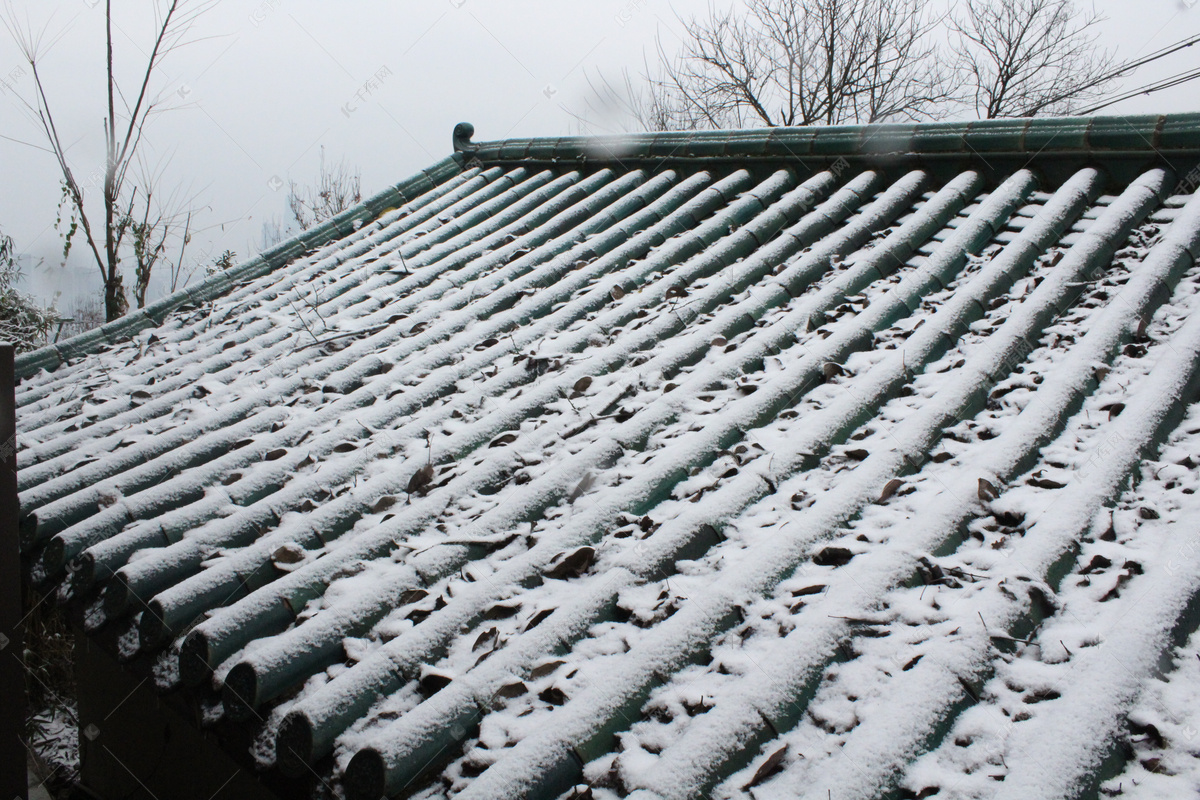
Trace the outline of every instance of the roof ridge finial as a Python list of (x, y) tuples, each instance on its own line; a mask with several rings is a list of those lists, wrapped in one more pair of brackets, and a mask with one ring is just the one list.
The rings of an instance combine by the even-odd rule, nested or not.
[(478, 145), (471, 142), (471, 138), (474, 134), (475, 130), (472, 124), (468, 122), (460, 122), (455, 127), (453, 131), (453, 146), (455, 152), (473, 152), (479, 149)]

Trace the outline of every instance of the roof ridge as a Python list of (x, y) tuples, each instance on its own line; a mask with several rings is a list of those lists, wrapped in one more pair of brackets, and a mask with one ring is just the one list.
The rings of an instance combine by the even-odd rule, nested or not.
[(520, 138), (473, 143), (474, 126), (463, 121), (454, 127), (452, 155), (328, 220), (252, 258), (95, 329), (18, 356), (15, 370), (18, 380), (122, 340), (145, 329), (160, 326), (167, 315), (189, 302), (205, 302), (229, 292), (236, 283), (268, 274), (304, 252), (347, 236), (360, 225), (472, 166), (509, 161), (561, 161), (624, 162), (732, 158), (872, 158), (905, 154), (917, 157), (946, 156), (1022, 155), (1032, 158), (1061, 154), (1158, 154), (1200, 151), (1200, 112), (1160, 115), (1020, 118), (944, 122), (785, 127), (707, 131), (652, 132), (623, 135)]
[(706, 131), (678, 131), (592, 136), (517, 138), (474, 143), (469, 140), (475, 129), (465, 122), (455, 128), (455, 148), (482, 162), (529, 159), (542, 160), (580, 159), (605, 160), (734, 157), (872, 156), (901, 153), (924, 154), (1044, 153), (1151, 152), (1200, 149), (1200, 113), (1160, 115), (1014, 118), (945, 122), (786, 127)]

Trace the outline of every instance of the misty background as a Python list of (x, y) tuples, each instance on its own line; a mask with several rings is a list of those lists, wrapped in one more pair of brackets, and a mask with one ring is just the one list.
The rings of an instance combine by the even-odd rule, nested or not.
[[(321, 157), (361, 172), (364, 198), (403, 179), (451, 153), (451, 129), (460, 120), (474, 123), (477, 140), (608, 132), (630, 128), (631, 121), (597, 113), (591, 87), (605, 77), (618, 82), (623, 68), (635, 73), (657, 60), (656, 40), (670, 54), (680, 45), (678, 15), (704, 14), (710, 0), (592, 0), (585, 2), (449, 0), (365, 0), (337, 5), (313, 0), (224, 0), (200, 17), (185, 46), (160, 63), (152, 88), (162, 99), (142, 146), (143, 168), (158, 177), (160, 198), (175, 191), (179, 205), (196, 209), (186, 262), (195, 268), (191, 281), (202, 279), (205, 265), (228, 249), (244, 260), (263, 248), (264, 223), (294, 234), (287, 206), (288, 183), (315, 184)], [(98, 270), (78, 239), (64, 267), (62, 237), (54, 228), (62, 179), (37, 122), (20, 98), (33, 102), (33, 79), (16, 43), (0, 29), (0, 230), (14, 238), (24, 272), (24, 290), (66, 309), (76, 297), (101, 296)], [(100, 196), (104, 155), (104, 4), (100, 0), (20, 1), (6, 6), (41, 39), (39, 69), (76, 177), (91, 198)], [(1198, 0), (1097, 0), (1094, 7), (1108, 18), (1099, 26), (1100, 43), (1127, 61), (1200, 31)], [(120, 3), (115, 34), (117, 73), (127, 88), (140, 80), (155, 22), (149, 4)], [(1101, 112), (1107, 115), (1200, 111), (1200, 83), (1188, 83), (1156, 94), (1128, 99)], [(1130, 90), (1200, 64), (1200, 45), (1144, 67), (1115, 89)], [(164, 273), (151, 285), (151, 302), (166, 292)]]

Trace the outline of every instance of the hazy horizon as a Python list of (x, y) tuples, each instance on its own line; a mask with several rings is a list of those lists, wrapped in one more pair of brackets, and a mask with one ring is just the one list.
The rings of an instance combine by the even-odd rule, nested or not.
[[(286, 192), (288, 181), (313, 182), (322, 145), (328, 158), (361, 170), (364, 197), (398, 182), (450, 153), (453, 124), (470, 120), (478, 140), (585, 133), (590, 80), (642, 68), (644, 58), (653, 60), (657, 33), (669, 49), (677, 42), (677, 14), (702, 13), (708, 1), (607, 0), (570, 6), (539, 0), (513, 0), (502, 8), (472, 0), (446, 0), (402, 7), (376, 0), (340, 7), (308, 1), (264, 0), (258, 3), (220, 3), (198, 20), (189, 44), (163, 61), (155, 87), (165, 102), (145, 141), (146, 167), (162, 175), (160, 192), (195, 198), (197, 229), (188, 260), (208, 261), (227, 248), (244, 258), (256, 251), (265, 221), (287, 222)], [(13, 237), (28, 269), (26, 288), (46, 300), (62, 292), (61, 306), (80, 293), (99, 292), (99, 275), (77, 239), (67, 268), (60, 267), (63, 240), (53, 228), (61, 183), (53, 157), (41, 148), (41, 132), (15, 94), (31, 98), (32, 78), (14, 41), (0, 31), (0, 159), (9, 185), (0, 200), (0, 229)], [(103, 4), (95, 0), (49, 3), (20, 2), (11, 7), (35, 32), (45, 30), (39, 68), (80, 184), (91, 186), (103, 160)], [(1104, 0), (1095, 7), (1110, 18), (1101, 26), (1101, 43), (1128, 60), (1200, 31), (1200, 8), (1194, 0), (1150, 0), (1137, 4)], [(128, 87), (136, 81), (151, 31), (151, 15), (117, 9), (117, 63)], [(1198, 110), (1197, 84), (1188, 84), (1147, 97), (1139, 96), (1103, 111), (1107, 114), (1169, 113)], [(1198, 64), (1200, 47), (1154, 64), (1124, 83), (1128, 89)], [(151, 299), (166, 291), (160, 274)]]

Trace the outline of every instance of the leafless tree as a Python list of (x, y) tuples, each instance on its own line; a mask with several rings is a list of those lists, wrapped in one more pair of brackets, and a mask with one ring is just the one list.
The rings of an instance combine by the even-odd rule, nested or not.
[(732, 9), (711, 9), (705, 16), (681, 19), (683, 44), (677, 53), (667, 53), (660, 38), (656, 60), (637, 78), (594, 84), (589, 111), (609, 119), (616, 108), (648, 130), (863, 123), (928, 119), (960, 112), (965, 108), (984, 118), (1070, 113), (1103, 94), (1118, 79), (1140, 64), (1116, 65), (1112, 55), (1097, 46), (1098, 15), (1067, 0), (961, 0), (950, 14), (937, 14), (926, 0), (746, 0)]
[(285, 237), (284, 227), (282, 222), (277, 216), (273, 216), (262, 222), (260, 238), (258, 249), (261, 251), (265, 251), (273, 247), (283, 241)]
[(590, 91), (586, 101), (585, 114), (573, 114), (578, 134), (628, 132), (631, 122), (637, 129), (652, 131), (700, 128), (701, 124), (683, 124), (679, 121), (685, 117), (687, 109), (681, 105), (673, 108), (670, 104), (673, 97), (664, 87), (665, 73), (660, 64), (653, 73), (648, 63), (644, 73), (636, 76), (627, 68), (622, 71), (620, 83), (615, 83), (599, 72), (587, 76)]
[(643, 124), (651, 128), (706, 128), (827, 124), (922, 119), (937, 113), (946, 97), (946, 84), (932, 34), (940, 21), (922, 0), (747, 0), (745, 12), (711, 9), (706, 17), (681, 20), (685, 31), (683, 48), (677, 55), (668, 56), (659, 42), (660, 69), (648, 77), (648, 91), (634, 95), (632, 102)]
[[(185, 252), (193, 234), (191, 226), (193, 212), (189, 211), (184, 219), (183, 226), (183, 233), (179, 240), (179, 253), (176, 258), (167, 262), (168, 272), (168, 284), (167, 291), (173, 293), (186, 286), (197, 267), (195, 264), (187, 265), (184, 258)], [(177, 215), (170, 220), (170, 224), (177, 227), (179, 217)]]
[(324, 146), (320, 151), (320, 168), (316, 186), (302, 186), (291, 180), (288, 201), (289, 209), (297, 225), (302, 230), (324, 221), (347, 209), (361, 201), (361, 172), (356, 169), (352, 171), (343, 160), (332, 167), (326, 165)]
[(956, 41), (954, 72), (958, 84), (966, 90), (965, 100), (981, 118), (1021, 117), (1070, 112), (1099, 97), (1117, 76), (1112, 55), (1098, 47), (1096, 26), (1103, 20), (1094, 10), (1081, 12), (1071, 0), (963, 0), (949, 22)]
[(120, 261), (130, 244), (125, 236), (132, 235), (138, 270), (136, 278), (138, 304), (143, 306), (151, 268), (161, 257), (170, 231), (163, 227), (177, 215), (160, 215), (151, 210), (153, 187), (144, 185), (139, 198), (136, 179), (129, 172), (137, 162), (149, 120), (162, 103), (151, 92), (156, 70), (170, 53), (185, 44), (197, 18), (214, 4), (214, 0), (170, 0), (164, 4), (155, 2), (155, 35), (134, 93), (124, 91), (114, 69), (114, 46), (112, 0), (105, 0), (107, 114), (104, 119), (105, 151), (102, 216), (97, 216), (85, 201), (91, 181), (79, 182), (72, 170), (39, 68), (42, 37), (34, 34), (31, 25), (22, 25), (10, 6), (3, 22), (24, 55), (34, 78), (35, 99), (25, 105), (35, 116), (63, 177), (63, 197), (69, 216), (65, 232), (64, 255), (70, 252), (71, 238), (80, 232), (102, 276), (106, 319), (111, 321), (123, 315), (129, 307)]
[[(153, 191), (148, 189), (140, 218), (130, 216), (120, 222), (127, 228), (132, 241), (132, 252), (135, 264), (135, 297), (139, 308), (145, 307), (150, 280), (155, 265), (162, 261), (167, 262), (170, 274), (170, 292), (176, 290), (183, 267), (186, 250), (191, 238), (192, 212), (172, 213), (153, 206)], [(178, 254), (173, 261), (168, 258), (176, 240), (178, 244)]]

